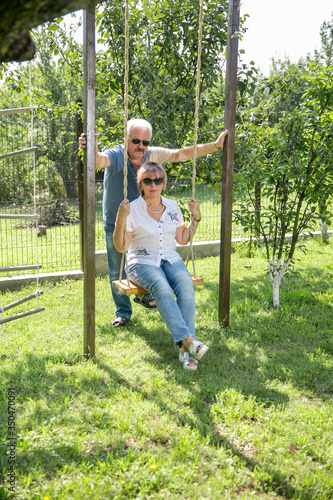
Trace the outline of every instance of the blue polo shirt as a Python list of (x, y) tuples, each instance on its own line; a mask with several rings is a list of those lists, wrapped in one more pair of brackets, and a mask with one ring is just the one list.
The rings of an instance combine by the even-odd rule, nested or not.
[[(106, 154), (110, 160), (110, 166), (105, 168), (103, 185), (104, 189), (103, 194), (103, 216), (104, 226), (114, 226), (118, 209), (120, 204), (124, 198), (123, 194), (124, 184), (124, 145), (118, 145), (110, 149), (103, 151), (103, 154)], [(127, 197), (130, 202), (138, 198), (139, 194), (136, 181), (136, 170), (129, 158), (127, 161), (128, 170), (127, 179)], [(142, 162), (145, 162), (151, 153), (149, 147)]]
[[(109, 226), (114, 227), (115, 222), (118, 209), (120, 204), (124, 198), (123, 194), (124, 174), (124, 145), (119, 145), (102, 152), (106, 154), (110, 160), (110, 166), (105, 168), (104, 177), (103, 206), (103, 219), (105, 227)], [(148, 160), (163, 164), (168, 163), (172, 155), (176, 150), (158, 147), (149, 147), (143, 158), (143, 163)], [(127, 182), (127, 197), (131, 203), (139, 197), (139, 193), (136, 182), (137, 178), (135, 167), (128, 157), (127, 163), (128, 167)]]

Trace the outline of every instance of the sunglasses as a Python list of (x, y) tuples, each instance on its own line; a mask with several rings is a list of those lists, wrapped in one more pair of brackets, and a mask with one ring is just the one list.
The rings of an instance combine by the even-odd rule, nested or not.
[(163, 184), (164, 180), (164, 178), (159, 178), (159, 177), (154, 179), (148, 178), (146, 178), (142, 179), (143, 184), (146, 186), (151, 186), (153, 182), (156, 186), (159, 186)]
[(129, 138), (134, 145), (138, 145), (141, 141), (144, 147), (145, 147), (149, 146), (150, 142), (150, 140), (141, 140), (137, 138), (131, 139), (133, 138)]

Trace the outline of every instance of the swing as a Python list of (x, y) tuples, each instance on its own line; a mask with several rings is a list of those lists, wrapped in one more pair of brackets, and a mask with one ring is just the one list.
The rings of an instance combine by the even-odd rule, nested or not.
[(3, 318), (4, 312), (26, 302), (36, 298), (38, 302), (38, 298), (43, 292), (38, 290), (39, 282), (39, 277), (38, 273), (41, 266), (38, 262), (38, 220), (40, 216), (36, 214), (36, 177), (35, 152), (38, 148), (33, 146), (33, 111), (38, 108), (31, 106), (31, 65), (29, 65), (29, 75), (30, 105), (26, 108), (21, 108), (9, 109), (0, 111), (0, 114), (10, 114), (27, 112), (31, 112), (31, 147), (21, 150), (1, 155), (0, 156), (0, 160), (17, 155), (28, 154), (33, 154), (33, 168), (34, 190), (34, 214), (0, 214), (0, 219), (27, 219), (36, 221), (36, 264), (16, 266), (0, 267), (0, 272), (20, 271), (25, 270), (37, 269), (37, 280), (35, 293), (13, 302), (5, 306), (2, 306), (0, 301), (0, 325), (10, 321), (22, 318), (33, 314), (40, 313), (45, 310), (45, 307), (40, 307), (38, 303), (38, 307), (18, 314)]
[[(128, 84), (129, 62), (129, 15), (128, 0), (125, 6), (125, 68), (124, 85), (125, 89), (124, 100), (124, 186), (124, 199), (127, 198), (127, 129), (128, 107)], [(200, 0), (199, 26), (198, 37), (198, 53), (197, 62), (196, 85), (195, 115), (194, 136), (193, 171), (192, 172), (192, 198), (195, 194), (196, 160), (197, 154), (197, 141), (198, 123), (200, 80), (201, 50), (202, 40), (203, 10), (203, 0)], [(127, 279), (123, 281), (122, 276), (122, 272), (124, 265), (124, 259), (126, 265), (126, 226), (124, 232), (124, 248), (121, 261), (119, 280), (112, 281), (112, 286), (119, 292), (128, 296), (134, 294), (141, 296), (149, 292)], [(193, 273), (191, 276), (194, 287), (203, 284), (203, 279), (196, 276), (195, 270), (193, 246), (193, 232), (191, 224), (190, 229), (190, 246), (186, 261), (186, 265), (188, 265), (189, 256), (191, 252), (191, 256), (193, 267)]]

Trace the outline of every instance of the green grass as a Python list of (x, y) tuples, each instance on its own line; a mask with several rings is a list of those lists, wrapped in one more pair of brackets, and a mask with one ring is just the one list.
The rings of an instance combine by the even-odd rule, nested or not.
[[(15, 387), (17, 444), (15, 498), (20, 499), (221, 499), (333, 499), (333, 320), (333, 248), (314, 240), (307, 243), (308, 253), (297, 262), (296, 271), (286, 277), (281, 289), (281, 310), (273, 310), (271, 286), (260, 251), (250, 259), (240, 250), (232, 255), (230, 326), (222, 330), (217, 321), (218, 297), (218, 258), (209, 258), (196, 261), (197, 272), (204, 277), (204, 285), (196, 288), (197, 310), (197, 337), (209, 344), (210, 350), (200, 363), (197, 372), (185, 372), (179, 362), (170, 336), (157, 311), (149, 311), (134, 303), (133, 321), (124, 329), (112, 329), (113, 315), (108, 280), (100, 277), (96, 282), (96, 357), (88, 362), (83, 357), (82, 282), (64, 281), (55, 285), (46, 285), (40, 301), (46, 308), (40, 319), (35, 316), (5, 324), (2, 331), (0, 371), (2, 407), (1, 416), (2, 445), (6, 445), (7, 425), (7, 389)], [(3, 305), (31, 292), (24, 289), (19, 292), (2, 294)], [(5, 476), (9, 465), (2, 448), (1, 458)], [(0, 494), (0, 498), (9, 498), (6, 484)]]

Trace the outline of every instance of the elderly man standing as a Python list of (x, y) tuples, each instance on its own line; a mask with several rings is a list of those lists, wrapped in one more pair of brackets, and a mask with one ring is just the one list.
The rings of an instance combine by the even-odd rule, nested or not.
[[(117, 280), (119, 276), (121, 261), (121, 255), (115, 248), (113, 242), (113, 236), (118, 208), (123, 199), (124, 151), (124, 145), (118, 145), (98, 153), (98, 145), (96, 136), (96, 169), (105, 168), (104, 179), (103, 206), (103, 218), (106, 237), (106, 243), (108, 260), (109, 276), (113, 298), (116, 308), (116, 318), (112, 325), (116, 327), (125, 325), (131, 320), (132, 308), (129, 297), (120, 293), (112, 287), (112, 281)], [(130, 202), (138, 198), (139, 194), (136, 181), (136, 172), (146, 160), (162, 164), (185, 161), (192, 159), (194, 154), (194, 147), (190, 146), (178, 149), (171, 149), (149, 146), (152, 135), (152, 128), (150, 123), (142, 119), (132, 119), (127, 122), (128, 150), (128, 177), (127, 196)], [(226, 130), (220, 134), (216, 141), (207, 144), (197, 145), (197, 157), (201, 157), (222, 149), (224, 141), (228, 131)], [(155, 300), (148, 294), (141, 300), (136, 296), (134, 300), (149, 308), (156, 307)], [(79, 138), (79, 145), (83, 150), (86, 146), (86, 138), (84, 133)]]

